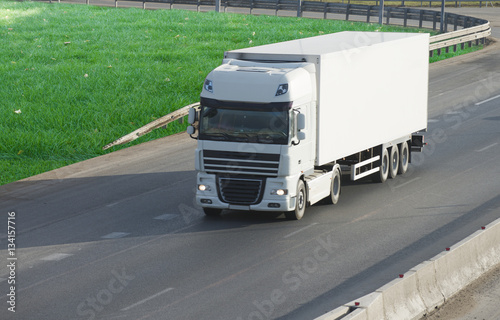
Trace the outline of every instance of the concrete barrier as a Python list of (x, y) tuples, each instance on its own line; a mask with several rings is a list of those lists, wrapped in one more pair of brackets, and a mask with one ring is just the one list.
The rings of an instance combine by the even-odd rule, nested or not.
[(480, 262), (486, 270), (490, 270), (495, 266), (500, 263), (500, 222), (494, 222), (487, 225), (484, 230), (484, 234), (478, 240), (478, 247), (481, 251), (480, 258)]
[(429, 260), (416, 266), (403, 275), (383, 286), (374, 292), (348, 303), (315, 319), (316, 320), (415, 320), (432, 311), (483, 274), (500, 264), (500, 218)]
[(415, 271), (409, 271), (400, 278), (394, 280), (377, 290), (383, 297), (383, 304), (384, 316), (382, 319), (392, 320), (411, 319), (421, 318), (426, 312), (426, 307), (420, 295), (420, 291), (418, 285), (417, 276)]
[(426, 308), (426, 312), (428, 313), (434, 310), (438, 306), (443, 304), (445, 300), (443, 294), (438, 286), (436, 276), (435, 265), (434, 261), (426, 261), (410, 269), (416, 272), (418, 284), (418, 288), (423, 302)]
[(333, 320), (342, 318), (348, 314), (351, 314), (351, 311), (349, 307), (347, 306), (341, 306), (315, 319), (316, 320)]
[(479, 262), (477, 243), (476, 239), (479, 234), (477, 232), (471, 236), (470, 236), (451, 247), (450, 250), (443, 253), (431, 259), (435, 264), (436, 275), (437, 283), (445, 299), (448, 299), (475, 279), (479, 277), (484, 271)]

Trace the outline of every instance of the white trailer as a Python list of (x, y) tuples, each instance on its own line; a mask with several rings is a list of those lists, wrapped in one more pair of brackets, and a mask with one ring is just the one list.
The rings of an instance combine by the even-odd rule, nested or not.
[(335, 205), (340, 196), (341, 176), (347, 169), (352, 181), (368, 176), (380, 182), (406, 172), (413, 151), (420, 151), (424, 144), (422, 132), (427, 128), (428, 65), (429, 35), (417, 33), (342, 32), (326, 35), (226, 52), (222, 65), (213, 70), (206, 78), (201, 95), (200, 108), (190, 111), (188, 134), (197, 132), (198, 145), (196, 150), (197, 190), (196, 199), (207, 215), (218, 215), (224, 209), (263, 211), (283, 211), (289, 219), (301, 219), (306, 207), (326, 198)]

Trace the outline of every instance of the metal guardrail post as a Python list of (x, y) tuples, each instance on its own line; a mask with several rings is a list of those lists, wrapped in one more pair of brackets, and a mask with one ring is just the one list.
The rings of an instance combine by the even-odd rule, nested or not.
[(216, 12), (220, 12), (220, 8), (221, 0), (215, 0), (215, 10)]
[(444, 31), (444, 20), (445, 4), (445, 0), (441, 0), (441, 19), (440, 32), (443, 33)]
[(384, 8), (384, 0), (380, 0), (379, 15), (379, 24), (383, 24)]
[(302, 0), (296, 0), (298, 1), (297, 6), (297, 17), (302, 17)]

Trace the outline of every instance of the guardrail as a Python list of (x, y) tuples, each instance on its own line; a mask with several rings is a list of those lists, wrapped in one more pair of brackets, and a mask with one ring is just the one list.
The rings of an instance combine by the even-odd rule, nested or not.
[[(384, 0), (385, 5), (398, 6), (405, 7), (406, 5), (410, 6), (415, 6), (415, 3), (420, 3), (420, 7), (424, 7), (424, 3), (431, 7), (433, 3), (437, 6), (441, 6), (442, 0)], [(477, 1), (471, 0), (444, 0), (446, 4), (450, 3), (457, 7), (462, 7), (462, 3), (469, 3), (473, 2), (475, 3), (479, 2), (480, 9), (483, 5), (483, 1), (486, 8), (489, 5), (493, 7), (494, 5), (499, 3), (500, 1), (496, 0), (481, 0)], [(357, 2), (375, 2), (377, 6), (380, 0), (352, 0)], [(341, 3), (350, 3), (351, 0), (341, 0)]]
[[(291, 0), (219, 0), (219, 4), (214, 0), (141, 0), (144, 9), (147, 2), (168, 4), (170, 9), (177, 5), (191, 5), (196, 6), (199, 12), (201, 6), (214, 6), (225, 11), (229, 8), (248, 8), (251, 15), (254, 9), (274, 10), (276, 16), (279, 11), (295, 11), (299, 17), (306, 12), (323, 13), (323, 18), (328, 18), (328, 14), (340, 16), (346, 20), (351, 20), (354, 16), (370, 23), (372, 17), (379, 17), (380, 5), (361, 5), (355, 4), (311, 1)], [(474, 44), (484, 43), (485, 39), (491, 32), (488, 21), (481, 19), (450, 13), (445, 13), (444, 20), (444, 30), (447, 36), (443, 35), (431, 37), (430, 48), (430, 56), (434, 55), (436, 49), (439, 56), (443, 48), (448, 53), (451, 48), (456, 51), (458, 43), (464, 48), (465, 43)], [(384, 7), (383, 21), (387, 24), (399, 22), (405, 27), (409, 26), (409, 21), (419, 22), (413, 26), (421, 28), (427, 27), (437, 31), (441, 21), (441, 11), (397, 7)], [(468, 31), (447, 33), (450, 24), (455, 31), (460, 27)], [(385, 0), (390, 1), (405, 3), (405, 1), (395, 0)], [(118, 0), (115, 0), (115, 6), (118, 6)], [(134, 1), (132, 0), (119, 0), (122, 1)]]
[[(170, 3), (175, 4), (185, 4), (201, 6), (215, 6), (215, 0), (186, 0), (174, 1), (152, 0), (115, 0), (115, 7), (118, 1), (129, 1), (142, 2), (145, 9), (145, 3), (152, 2)], [(414, 3), (420, 3), (420, 7), (424, 7), (424, 3), (431, 7), (433, 3), (440, 6), (443, 0), (383, 0), (386, 5), (405, 7), (408, 3), (412, 6), (414, 6)], [(456, 7), (462, 7), (462, 3), (479, 3), (480, 9), (484, 4), (487, 8), (488, 5), (492, 6), (498, 5), (500, 1), (496, 0), (444, 0), (445, 3), (452, 3)], [(380, 0), (352, 0), (358, 2), (375, 2), (375, 5), (378, 6)], [(336, 0), (340, 3), (345, 4), (343, 3), (351, 4), (351, 0)], [(90, 4), (90, 0), (85, 0), (86, 4)], [(54, 0), (49, 0), (50, 4)], [(294, 0), (289, 2), (298, 2)], [(61, 0), (57, 0), (57, 2), (61, 2)]]
[(457, 31), (457, 21), (461, 19), (466, 22), (468, 17), (449, 14), (446, 16), (445, 21), (449, 21), (451, 20), (455, 21), (454, 28), (455, 31), (445, 33), (431, 37), (430, 38), (429, 52), (431, 57), (436, 49), (439, 55), (444, 47), (446, 54), (452, 47), (455, 52), (460, 43), (462, 50), (465, 46), (465, 43), (468, 43), (470, 48), (473, 40), (477, 46), (480, 42), (484, 44), (486, 37), (492, 34), (489, 22), (484, 20), (478, 21), (478, 25), (471, 26)]
[[(379, 17), (379, 6), (360, 5), (340, 3), (293, 0), (220, 0), (219, 5), (223, 7), (225, 12), (228, 8), (248, 8), (252, 14), (253, 9), (261, 9), (274, 10), (276, 15), (280, 10), (291, 11), (296, 11), (299, 17), (305, 12), (323, 13), (325, 19), (331, 14), (342, 15), (347, 21), (354, 16), (362, 17), (368, 22), (374, 17)], [(444, 21), (444, 33), (430, 37), (429, 54), (432, 58), (436, 50), (439, 56), (444, 48), (446, 53), (451, 49), (456, 51), (459, 44), (463, 50), (467, 42), (469, 46), (473, 44), (485, 43), (485, 39), (491, 34), (490, 24), (487, 20), (445, 12)], [(441, 19), (441, 11), (408, 8), (384, 7), (384, 13), (385, 23), (390, 25), (391, 19), (406, 27), (409, 21), (418, 22), (418, 28), (431, 27), (436, 31)], [(195, 103), (184, 107), (150, 123), (123, 137), (103, 147), (104, 150), (116, 145), (123, 144), (132, 141), (154, 129), (165, 126), (169, 123), (187, 115), (190, 108), (199, 104)], [(143, 6), (144, 10), (147, 2), (169, 4), (170, 9), (179, 4), (196, 6), (199, 11), (201, 6), (216, 6), (216, 0), (142, 0)], [(454, 31), (448, 32), (450, 25)], [(118, 6), (118, 0), (115, 0), (115, 6)], [(430, 24), (424, 27), (424, 22)], [(134, 1), (132, 0), (120, 0), (124, 1)], [(88, 5), (90, 0), (86, 0)]]
[[(362, 17), (367, 22), (371, 22), (371, 17), (379, 17), (380, 6), (374, 5), (362, 5), (346, 3), (340, 3), (296, 0), (138, 0), (114, 0), (116, 8), (119, 1), (125, 1), (142, 2), (144, 10), (147, 3), (157, 3), (168, 4), (170, 9), (175, 5), (189, 5), (196, 6), (199, 12), (201, 6), (212, 6), (219, 12), (222, 6), (225, 12), (229, 8), (248, 8), (251, 13), (256, 9), (274, 10), (276, 15), (281, 11), (296, 11), (299, 18), (305, 12), (323, 13), (323, 18), (328, 18), (328, 14), (340, 16), (349, 21), (353, 16)], [(487, 20), (450, 13), (445, 13), (443, 24), (445, 34), (431, 37), (430, 42), (429, 55), (433, 57), (435, 50), (439, 56), (444, 48), (446, 53), (451, 49), (456, 50), (459, 43), (463, 49), (467, 42), (470, 47), (474, 41), (476, 45), (485, 42), (485, 38), (491, 34), (491, 29)], [(441, 11), (399, 7), (385, 7), (383, 16), (387, 25), (396, 20), (402, 20), (401, 24), (405, 27), (409, 26), (408, 21), (418, 21), (418, 28), (424, 28), (429, 27), (424, 22), (432, 24), (432, 29), (436, 30), (441, 21)], [(455, 31), (461, 26), (462, 32), (447, 32), (450, 24)], [(401, 0), (384, 0), (391, 1), (405, 3)], [(86, 4), (90, 4), (90, 0), (86, 0)], [(427, 0), (421, 2), (434, 1), (438, 0)], [(458, 1), (448, 0), (452, 2)]]

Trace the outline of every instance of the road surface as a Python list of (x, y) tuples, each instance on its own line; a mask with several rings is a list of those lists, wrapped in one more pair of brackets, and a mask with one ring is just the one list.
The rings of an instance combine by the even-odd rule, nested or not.
[[(416, 156), (408, 174), (380, 185), (365, 181), (344, 184), (341, 200), (337, 206), (317, 205), (310, 207), (301, 221), (286, 221), (284, 215), (228, 211), (219, 219), (209, 219), (193, 204), (195, 179), (193, 154), (196, 142), (183, 133), (139, 145), (21, 181), (0, 187), (0, 209), (5, 233), (10, 220), (15, 222), (15, 260), (8, 260), (7, 235), (2, 233), (0, 254), (4, 265), (0, 270), (0, 289), (5, 300), (14, 301), (16, 313), (8, 312), (9, 303), (2, 303), (1, 319), (310, 319), (374, 290), (423, 261), (432, 257), (500, 216), (500, 63), (500, 44), (496, 43), (480, 53), (430, 65), (429, 145), (423, 154)], [(13, 280), (15, 284), (13, 291), (8, 283)]]

